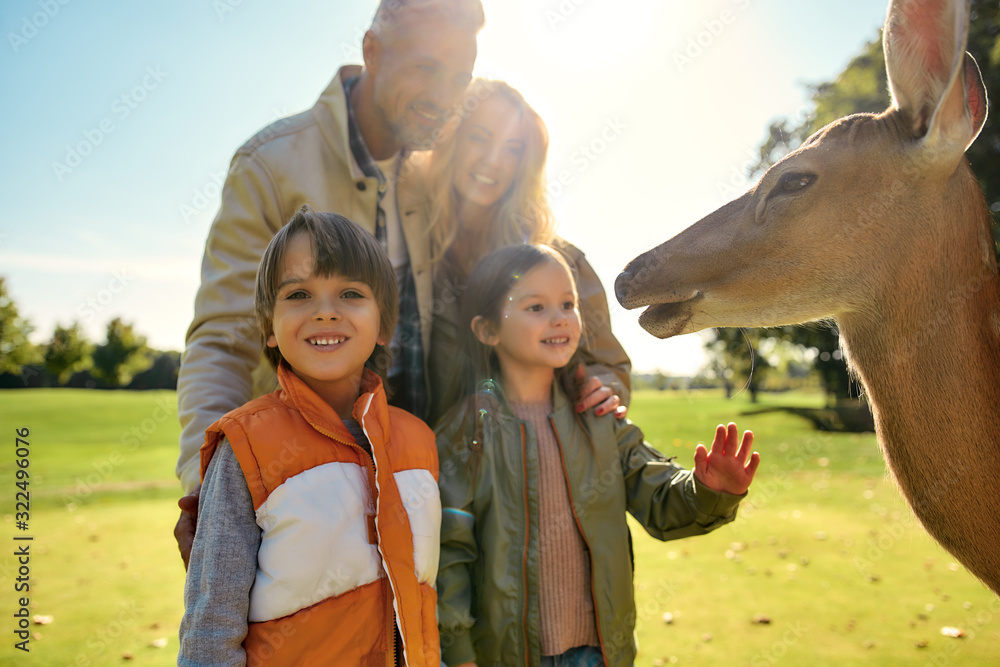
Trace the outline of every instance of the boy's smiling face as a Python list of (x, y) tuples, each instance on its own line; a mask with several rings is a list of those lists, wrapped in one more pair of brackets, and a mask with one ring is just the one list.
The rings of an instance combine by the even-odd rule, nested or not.
[(276, 347), (296, 375), (343, 416), (348, 416), (358, 395), (364, 366), (377, 344), (386, 344), (387, 340), (380, 331), (380, 311), (371, 287), (365, 283), (335, 275), (327, 277), (317, 276), (314, 272), (315, 263), (310, 238), (306, 233), (296, 233), (290, 241), (283, 256), (273, 315), (273, 330), (265, 343), (270, 347)]

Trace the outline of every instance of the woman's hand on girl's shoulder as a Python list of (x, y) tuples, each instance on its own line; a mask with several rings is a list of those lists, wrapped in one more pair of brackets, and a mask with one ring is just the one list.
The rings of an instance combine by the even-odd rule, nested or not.
[(593, 376), (587, 377), (586, 367), (581, 362), (576, 369), (574, 378), (580, 387), (575, 406), (576, 412), (581, 413), (593, 407), (595, 416), (601, 416), (612, 413), (617, 419), (625, 418), (627, 407), (620, 404), (620, 397), (608, 386), (604, 386), (600, 378)]
[(700, 443), (696, 449), (694, 474), (699, 481), (714, 490), (734, 495), (742, 495), (747, 491), (754, 477), (759, 464), (759, 454), (751, 451), (753, 440), (753, 432), (744, 431), (741, 441), (736, 423), (729, 422), (728, 426), (718, 425), (710, 452)]

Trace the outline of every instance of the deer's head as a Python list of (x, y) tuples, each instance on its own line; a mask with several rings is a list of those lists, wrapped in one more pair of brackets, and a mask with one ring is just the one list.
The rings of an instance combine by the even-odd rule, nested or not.
[(894, 0), (890, 5), (884, 29), (884, 46), (893, 105), (880, 115), (860, 114), (843, 118), (819, 130), (800, 147), (771, 167), (752, 189), (658, 247), (632, 260), (616, 281), (616, 296), (625, 308), (648, 306), (639, 321), (650, 333), (662, 338), (718, 326), (769, 326), (802, 322), (867, 309), (888, 291), (908, 287), (896, 283), (925, 254), (937, 252), (949, 233), (950, 212), (973, 180), (963, 155), (986, 121), (986, 95), (977, 65), (965, 51), (968, 28), (967, 1)]

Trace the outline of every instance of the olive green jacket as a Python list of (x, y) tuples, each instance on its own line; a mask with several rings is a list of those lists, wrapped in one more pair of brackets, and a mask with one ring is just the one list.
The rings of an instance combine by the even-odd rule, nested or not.
[[(495, 382), (496, 392), (481, 392), (453, 411), (437, 430), (443, 515), (438, 586), (438, 613), (444, 662), (451, 666), (473, 661), (481, 665), (538, 665), (540, 661), (539, 614), (538, 466), (537, 443), (533, 426), (514, 417)], [(643, 433), (628, 420), (593, 416), (591, 410), (578, 418), (562, 391), (554, 387), (551, 421), (559, 447), (576, 522), (589, 550), (592, 574), (592, 594), (605, 665), (632, 665), (636, 651), (633, 635), (636, 620), (629, 535), (625, 516), (628, 511), (653, 536), (662, 541), (703, 534), (733, 520), (741, 497), (713, 491), (695, 479), (692, 472), (673, 463), (644, 442)], [(470, 416), (479, 424), (474, 433), (465, 427)]]

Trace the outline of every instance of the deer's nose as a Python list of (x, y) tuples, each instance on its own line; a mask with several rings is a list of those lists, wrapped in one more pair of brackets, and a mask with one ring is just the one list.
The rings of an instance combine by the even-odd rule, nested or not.
[(621, 305), (626, 308), (633, 308), (636, 304), (631, 304), (630, 299), (633, 283), (636, 276), (641, 274), (644, 263), (640, 256), (628, 264), (616, 278), (614, 288), (616, 298)]

